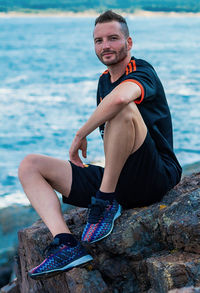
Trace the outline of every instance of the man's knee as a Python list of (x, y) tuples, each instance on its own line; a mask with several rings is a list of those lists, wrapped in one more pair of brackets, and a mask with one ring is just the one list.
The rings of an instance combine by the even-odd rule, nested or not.
[(108, 122), (118, 122), (123, 123), (121, 122), (128, 123), (133, 123), (136, 118), (137, 120), (137, 117), (141, 116), (137, 107), (134, 102), (127, 104), (113, 119), (112, 119)]
[(24, 178), (35, 170), (37, 169), (38, 162), (39, 156), (40, 155), (34, 154), (29, 154), (23, 159), (19, 166), (18, 171), (18, 176), (20, 181), (22, 182)]
[[(147, 128), (145, 123), (135, 103), (133, 102), (131, 103), (130, 103), (121, 110), (114, 118), (107, 122), (106, 123), (104, 141), (106, 141), (106, 137), (108, 137), (109, 136), (111, 131), (112, 131), (119, 134), (121, 130), (123, 134), (126, 133), (128, 137), (129, 140), (133, 139), (133, 144), (134, 146), (131, 152), (132, 153), (134, 153), (142, 144), (143, 143), (147, 133)], [(130, 136), (132, 132), (133, 136)]]

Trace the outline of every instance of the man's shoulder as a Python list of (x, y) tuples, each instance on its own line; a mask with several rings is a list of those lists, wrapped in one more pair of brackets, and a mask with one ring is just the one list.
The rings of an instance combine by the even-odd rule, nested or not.
[(102, 73), (100, 74), (99, 79), (99, 84), (101, 84), (104, 83), (102, 84), (108, 83), (110, 79), (109, 76), (110, 75), (108, 69), (107, 69)]
[(100, 78), (103, 76), (110, 74), (109, 73), (108, 69), (106, 69), (100, 76)]
[(140, 69), (147, 70), (151, 69), (151, 70), (153, 69), (154, 70), (153, 66), (148, 62), (147, 61), (143, 59), (140, 59), (133, 57), (131, 58), (131, 62), (135, 62), (136, 70), (136, 71)]
[(103, 80), (108, 79), (109, 75), (109, 71), (107, 68), (104, 72), (99, 75), (99, 81)]
[(126, 68), (126, 70), (123, 78), (127, 79), (128, 78), (134, 78), (136, 79), (143, 76), (152, 78), (154, 75), (154, 77), (157, 75), (155, 70), (151, 64), (145, 60), (143, 59), (138, 59), (134, 57), (132, 57)]

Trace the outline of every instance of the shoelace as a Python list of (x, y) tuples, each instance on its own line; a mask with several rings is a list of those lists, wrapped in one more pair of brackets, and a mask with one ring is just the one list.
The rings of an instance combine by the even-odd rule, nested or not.
[(105, 203), (100, 202), (102, 203), (96, 203), (89, 205), (89, 210), (88, 221), (90, 224), (94, 224), (98, 223), (101, 218), (103, 217), (106, 206), (107, 208), (110, 204), (110, 202), (108, 201), (103, 202)]
[(46, 257), (50, 256), (50, 255), (55, 253), (60, 247), (59, 239), (57, 238), (53, 240), (43, 251), (43, 255)]

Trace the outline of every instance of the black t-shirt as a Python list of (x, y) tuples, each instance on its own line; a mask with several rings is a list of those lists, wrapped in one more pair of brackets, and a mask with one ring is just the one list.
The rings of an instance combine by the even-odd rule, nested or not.
[[(175, 165), (178, 171), (181, 172), (181, 168), (174, 153), (173, 148), (173, 143), (172, 124), (171, 117), (168, 105), (163, 87), (160, 80), (157, 75), (153, 67), (147, 62), (141, 59), (137, 59), (132, 57), (130, 62), (127, 66), (125, 72), (118, 80), (113, 83), (111, 83), (109, 71), (107, 70), (100, 76), (97, 93), (97, 106), (101, 101), (101, 100), (113, 90), (118, 85), (123, 82), (130, 81), (136, 83), (140, 87), (141, 91), (141, 96), (133, 102), (136, 103), (151, 136), (154, 141), (159, 152), (163, 159)], [(104, 125), (99, 126), (100, 132), (103, 138), (104, 129)]]

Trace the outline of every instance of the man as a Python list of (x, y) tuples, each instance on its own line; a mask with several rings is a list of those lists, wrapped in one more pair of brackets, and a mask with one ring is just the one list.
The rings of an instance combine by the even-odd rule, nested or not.
[[(97, 94), (97, 108), (88, 120), (78, 131), (73, 141), (69, 152), (70, 162), (39, 155), (29, 155), (22, 162), (19, 168), (19, 177), (25, 192), (31, 203), (51, 232), (54, 239), (47, 250), (47, 258), (37, 267), (31, 270), (29, 274), (32, 278), (37, 279), (67, 270), (92, 260), (92, 258), (70, 232), (63, 218), (59, 201), (54, 190), (62, 193), (64, 202), (77, 206), (90, 208), (88, 220), (82, 235), (82, 242), (92, 243), (101, 240), (110, 234), (113, 228), (114, 222), (121, 214), (121, 208), (131, 208), (149, 205), (160, 200), (166, 192), (172, 188), (179, 182), (181, 175), (181, 168), (173, 152), (171, 117), (162, 85), (153, 67), (145, 61), (131, 57), (132, 42), (125, 19), (111, 11), (107, 11), (96, 19), (94, 31), (94, 42), (96, 54), (100, 61), (107, 66), (107, 70), (100, 76)], [(79, 149), (86, 159), (87, 143), (86, 137), (99, 126), (103, 139), (105, 154), (105, 169), (93, 165), (85, 166), (79, 155)]]

